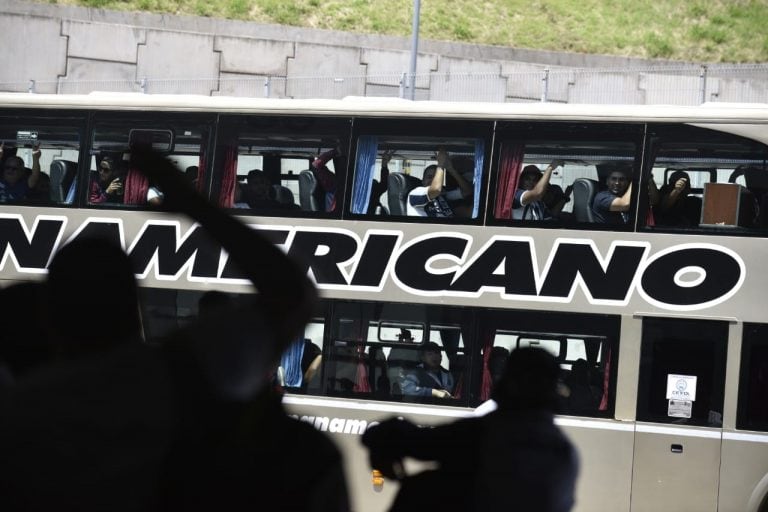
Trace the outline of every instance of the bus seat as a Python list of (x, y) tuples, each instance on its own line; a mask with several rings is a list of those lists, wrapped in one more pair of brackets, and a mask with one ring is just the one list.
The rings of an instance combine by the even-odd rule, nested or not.
[(322, 204), (318, 198), (318, 182), (313, 172), (309, 170), (304, 170), (299, 173), (299, 196), (301, 209), (305, 211), (323, 211)]
[(420, 180), (414, 177), (398, 172), (391, 172), (388, 177), (388, 186), (387, 190), (388, 198), (388, 203), (391, 215), (403, 216), (407, 216), (407, 197), (410, 191), (421, 184)]
[(77, 163), (69, 160), (55, 160), (51, 163), (49, 172), (50, 178), (50, 199), (56, 203), (60, 203), (65, 201), (71, 185), (76, 177), (77, 169)]
[(598, 181), (587, 178), (577, 178), (573, 183), (572, 193), (574, 201), (573, 210), (574, 217), (577, 222), (595, 222), (592, 210), (592, 203), (598, 190)]
[(284, 186), (280, 185), (273, 185), (275, 196), (275, 200), (282, 204), (287, 205), (295, 205), (295, 199), (292, 191), (288, 188)]
[(413, 348), (407, 347), (393, 347), (391, 350), (387, 359), (387, 373), (390, 384), (392, 388), (391, 395), (402, 395), (402, 382), (407, 371), (417, 366), (420, 361), (417, 344)]

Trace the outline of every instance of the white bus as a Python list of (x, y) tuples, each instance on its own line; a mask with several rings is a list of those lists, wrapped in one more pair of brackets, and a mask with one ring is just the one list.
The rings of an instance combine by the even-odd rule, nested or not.
[[(696, 107), (438, 103), (361, 99), (333, 101), (253, 100), (239, 98), (95, 94), (81, 96), (1, 94), (0, 135), (6, 158), (15, 152), (30, 168), (33, 148), (40, 145), (44, 177), (35, 190), (0, 205), (0, 276), (3, 284), (42, 277), (54, 251), (73, 237), (97, 233), (120, 241), (133, 258), (141, 285), (146, 337), (150, 340), (196, 315), (198, 297), (210, 289), (243, 294), (251, 291), (217, 249), (191, 221), (163, 213), (148, 201), (150, 186), (126, 165), (130, 143), (138, 138), (175, 159), (208, 198), (265, 232), (303, 265), (321, 290), (321, 308), (283, 364), (285, 403), (290, 413), (328, 433), (342, 449), (355, 511), (386, 510), (397, 489), (397, 482), (380, 479), (371, 469), (359, 437), (370, 424), (396, 414), (426, 426), (470, 415), (488, 399), (498, 355), (521, 346), (541, 346), (558, 356), (567, 390), (557, 422), (578, 447), (581, 463), (576, 509), (580, 511), (767, 511), (768, 503), (768, 317), (763, 309), (768, 280), (764, 267), (768, 246), (768, 105), (708, 105)], [(471, 190), (453, 205), (454, 217), (408, 216), (408, 195), (442, 149)], [(547, 220), (517, 220), (512, 208), (521, 169), (531, 164), (543, 169), (553, 160), (563, 160), (551, 177), (552, 201), (566, 201), (560, 213)], [(439, 344), (455, 383), (449, 399), (405, 395), (401, 377), (418, 362), (417, 349), (428, 340)], [(622, 223), (595, 223), (591, 201), (616, 169), (631, 170), (631, 201)], [(685, 171), (691, 186), (684, 213), (666, 216), (651, 192), (671, 182), (676, 171)], [(97, 181), (104, 162), (123, 182), (121, 193), (102, 194)], [(443, 187), (457, 187), (459, 180), (452, 173)]]

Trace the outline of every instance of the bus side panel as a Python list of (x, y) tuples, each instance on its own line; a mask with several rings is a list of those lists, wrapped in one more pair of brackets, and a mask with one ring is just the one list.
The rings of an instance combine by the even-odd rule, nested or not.
[(631, 498), (631, 508), (633, 512), (672, 510), (680, 512), (716, 512), (721, 442), (718, 432), (711, 432), (711, 436), (699, 437), (680, 428), (678, 433), (668, 433), (637, 431), (635, 437), (634, 471)]
[(751, 440), (724, 438), (722, 450), (720, 491), (719, 496), (719, 512), (757, 512), (761, 503), (763, 503), (768, 495), (768, 435), (750, 435)]
[(610, 428), (617, 424), (610, 422), (583, 421), (576, 420), (570, 426), (571, 420), (558, 418), (557, 422), (576, 446), (578, 451), (580, 464), (576, 495), (576, 512), (615, 512), (628, 511), (630, 506), (634, 434), (631, 424), (619, 429)]

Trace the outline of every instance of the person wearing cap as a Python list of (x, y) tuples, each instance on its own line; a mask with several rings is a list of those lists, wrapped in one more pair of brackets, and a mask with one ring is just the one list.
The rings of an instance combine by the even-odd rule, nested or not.
[[(473, 511), (478, 510), (511, 510), (527, 512), (569, 512), (575, 504), (575, 491), (579, 468), (578, 455), (574, 446), (554, 422), (554, 415), (560, 403), (559, 364), (554, 356), (541, 348), (525, 347), (512, 350), (503, 374), (494, 387), (492, 397), (499, 407), (488, 414), (425, 428), (398, 418), (389, 419), (368, 428), (362, 437), (362, 444), (368, 448), (370, 464), (387, 478), (400, 479), (400, 487), (389, 512), (415, 510), (427, 506), (435, 510)], [(402, 462), (406, 457), (435, 463), (437, 468), (410, 475), (405, 474)]]
[(441, 398), (452, 398), (451, 394), (454, 386), (454, 380), (450, 372), (441, 366), (442, 358), (441, 346), (434, 342), (426, 342), (419, 350), (420, 363), (405, 375), (402, 385), (402, 391), (404, 395)]
[(123, 183), (117, 171), (114, 160), (108, 156), (104, 156), (99, 163), (98, 176), (91, 181), (89, 192), (89, 201), (91, 204), (106, 203), (123, 203)]

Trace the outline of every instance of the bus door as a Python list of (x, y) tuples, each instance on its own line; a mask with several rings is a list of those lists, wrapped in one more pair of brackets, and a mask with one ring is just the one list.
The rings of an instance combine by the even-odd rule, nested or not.
[(645, 318), (643, 324), (631, 499), (632, 512), (667, 510), (704, 512), (717, 510), (722, 428), (728, 323), (721, 321)]

